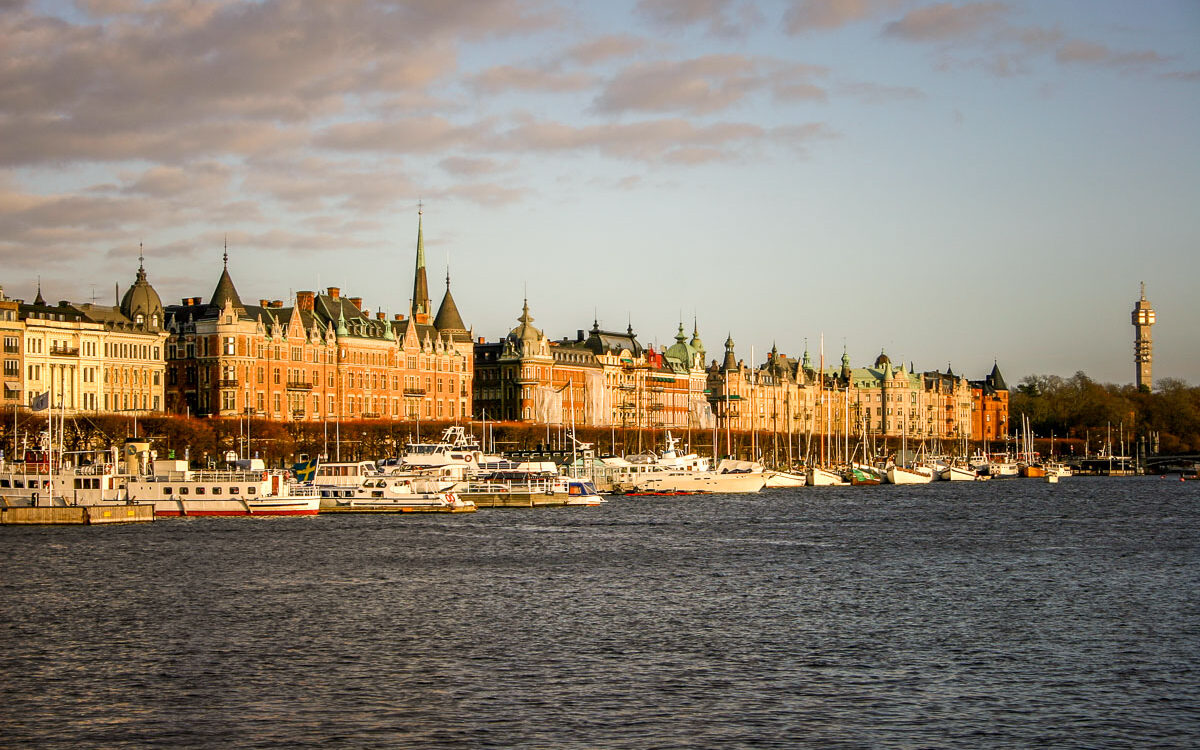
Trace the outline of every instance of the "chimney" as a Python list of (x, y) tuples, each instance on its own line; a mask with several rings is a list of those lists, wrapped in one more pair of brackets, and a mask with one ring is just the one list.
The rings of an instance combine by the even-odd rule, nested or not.
[(381, 321), (385, 321), (386, 319), (386, 315), (387, 314), (382, 311), (377, 311), (376, 316), (377, 320)]
[(478, 344), (482, 345), (485, 344), (485, 338), (481, 336), (482, 337), (478, 337)]
[(361, 297), (350, 297), (349, 300), (353, 306), (357, 309), (361, 311), (362, 307), (362, 301), (363, 301)]
[(340, 295), (340, 289), (337, 287), (327, 287), (327, 293), (329, 297), (334, 299), (338, 299)]
[(296, 306), (301, 310), (313, 312), (315, 303), (315, 292), (311, 291), (298, 291), (296, 297)]
[(394, 314), (394, 320), (398, 322), (402, 322), (404, 320), (404, 316), (402, 314), (396, 313), (398, 314)]
[(273, 300), (269, 305), (273, 308), (282, 308), (283, 304), (282, 300)]
[(260, 298), (259, 303), (259, 307), (268, 308), (272, 306), (270, 300), (264, 298)]
[(580, 342), (584, 341), (584, 333), (583, 329), (577, 329), (577, 337), (576, 342)]

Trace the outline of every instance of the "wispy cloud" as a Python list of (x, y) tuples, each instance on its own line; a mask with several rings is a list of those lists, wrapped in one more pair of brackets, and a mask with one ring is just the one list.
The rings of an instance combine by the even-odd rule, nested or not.
[(793, 35), (812, 31), (830, 30), (879, 16), (902, 6), (904, 0), (791, 0), (783, 16), (783, 25), (786, 32)]
[(776, 60), (735, 55), (712, 55), (686, 60), (670, 60), (635, 64), (622, 71), (607, 83), (594, 103), (594, 109), (599, 113), (644, 112), (678, 112), (702, 116), (727, 109), (758, 91), (767, 90), (779, 100), (826, 99), (826, 92), (811, 80), (824, 75), (828, 72), (824, 67), (784, 63)]
[(914, 9), (900, 19), (886, 24), (884, 28), (884, 34), (912, 41), (927, 41), (953, 39), (973, 36), (987, 30), (995, 30), (1010, 10), (1008, 4), (996, 2), (957, 5), (943, 3)]
[(704, 26), (709, 34), (720, 37), (738, 37), (761, 25), (765, 20), (755, 3), (745, 0), (639, 0), (635, 12), (657, 26), (672, 29), (681, 29), (696, 26)]

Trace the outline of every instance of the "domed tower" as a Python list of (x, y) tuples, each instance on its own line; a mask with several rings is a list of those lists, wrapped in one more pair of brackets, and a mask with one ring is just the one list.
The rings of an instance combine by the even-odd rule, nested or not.
[(1145, 295), (1145, 285), (1142, 281), (1140, 299), (1136, 302), (1131, 316), (1132, 324), (1135, 329), (1134, 354), (1136, 385), (1139, 390), (1150, 390), (1152, 386), (1152, 346), (1151, 327), (1156, 323), (1156, 315)]
[(164, 310), (159, 295), (148, 281), (144, 266), (144, 256), (139, 251), (139, 265), (135, 282), (125, 293), (120, 304), (120, 312), (137, 326), (152, 331), (158, 331), (163, 324)]

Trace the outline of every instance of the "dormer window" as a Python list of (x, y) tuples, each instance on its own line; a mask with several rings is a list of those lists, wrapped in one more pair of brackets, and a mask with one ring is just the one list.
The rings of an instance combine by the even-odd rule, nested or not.
[(135, 323), (138, 325), (143, 325), (145, 321), (145, 317), (142, 313), (138, 313), (135, 317)]

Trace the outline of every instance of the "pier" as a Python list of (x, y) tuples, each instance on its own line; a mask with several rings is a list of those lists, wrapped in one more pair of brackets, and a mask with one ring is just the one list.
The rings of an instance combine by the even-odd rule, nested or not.
[(152, 504), (131, 504), (126, 505), (68, 506), (38, 507), (0, 507), (0, 525), (89, 525), (119, 523), (137, 523), (154, 521), (154, 508)]

